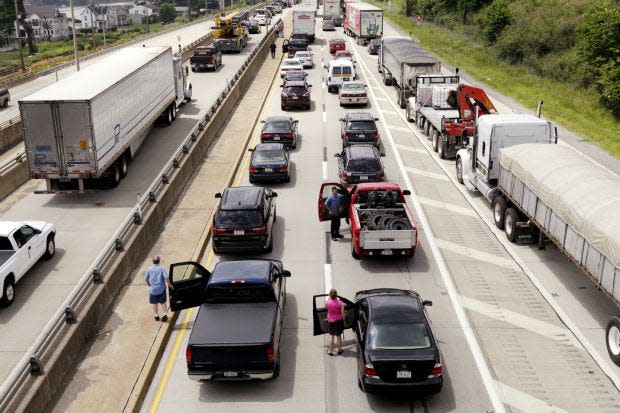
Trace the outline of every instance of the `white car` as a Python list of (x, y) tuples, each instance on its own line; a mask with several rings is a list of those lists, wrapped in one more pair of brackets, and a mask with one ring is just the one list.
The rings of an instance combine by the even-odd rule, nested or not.
[(303, 68), (313, 68), (314, 65), (313, 60), (313, 54), (309, 51), (297, 51), (293, 57), (298, 59), (302, 62)]
[(53, 224), (41, 221), (0, 221), (0, 283), (2, 287), (0, 299), (0, 305), (5, 306), (11, 305), (15, 298), (15, 283), (42, 257), (46, 259), (53, 257), (55, 250), (55, 237), (56, 231)]
[(270, 13), (264, 9), (257, 9), (256, 11), (255, 9), (255, 14), (252, 19), (258, 23), (259, 25), (263, 25), (265, 26), (270, 24)]
[(354, 81), (350, 81), (346, 82), (343, 82), (339, 90), (339, 98), (340, 106), (349, 105), (361, 105), (368, 106), (368, 98), (366, 90), (366, 85), (360, 82)]
[(303, 72), (303, 65), (301, 61), (299, 59), (295, 58), (288, 58), (283, 60), (280, 67), (280, 77), (283, 78), (286, 72), (293, 71), (298, 71)]

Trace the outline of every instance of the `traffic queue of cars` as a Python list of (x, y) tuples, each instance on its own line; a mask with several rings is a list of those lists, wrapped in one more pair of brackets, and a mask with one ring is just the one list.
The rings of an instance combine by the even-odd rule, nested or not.
[[(252, 320), (260, 318), (265, 332), (252, 341), (259, 344), (252, 347), (235, 343), (233, 356), (226, 357), (225, 352), (211, 347), (223, 343), (220, 336), (240, 340), (241, 334), (237, 326), (249, 326), (247, 320), (241, 324), (231, 312), (227, 323), (216, 322), (204, 315), (194, 328), (204, 327), (204, 333), (193, 332), (186, 352), (188, 372), (191, 378), (205, 380), (243, 380), (276, 378), (280, 370), (280, 348), (281, 314), (286, 300), (284, 281), (290, 275), (277, 260), (244, 260), (218, 262), (213, 274), (196, 264), (197, 281), (174, 281), (175, 266), (181, 265), (183, 274), (190, 263), (173, 264), (170, 271), (175, 287), (171, 292), (173, 310), (199, 305), (203, 308), (211, 303), (223, 303), (246, 312)], [(345, 328), (354, 331), (357, 356), (357, 380), (361, 391), (380, 392), (386, 390), (432, 393), (440, 392), (443, 384), (443, 368), (439, 351), (425, 311), (433, 302), (422, 300), (418, 293), (408, 290), (380, 288), (356, 292), (353, 301), (340, 297), (345, 306)], [(340, 118), (342, 151), (337, 153), (339, 182), (324, 182), (321, 187), (317, 206), (321, 222), (330, 219), (325, 202), (335, 186), (342, 197), (343, 209), (341, 217), (350, 221), (352, 257), (357, 259), (370, 256), (413, 256), (418, 242), (418, 228), (405, 198), (410, 192), (385, 181), (380, 136), (376, 123), (379, 119), (369, 112), (351, 112)], [(260, 186), (228, 187), (215, 197), (221, 199), (213, 218), (212, 235), (213, 252), (270, 253), (273, 249), (273, 228), (276, 221), (276, 191)], [(273, 115), (263, 120), (259, 143), (252, 149), (248, 170), (250, 183), (265, 181), (290, 181), (290, 153), (297, 145), (299, 122), (288, 115)], [(282, 81), (281, 108), (284, 112), (293, 107), (311, 108), (310, 89), (304, 69), (313, 67), (311, 51), (297, 51), (295, 57), (284, 59), (280, 68)], [(343, 42), (333, 42), (335, 49), (345, 51), (342, 59), (335, 59), (350, 69), (337, 85), (339, 105), (368, 104), (365, 84), (355, 80), (353, 58)], [(314, 336), (328, 332), (325, 295), (315, 295), (313, 299)], [(183, 283), (193, 284), (194, 293), (188, 292)], [(339, 75), (333, 68), (328, 66), (328, 75)], [(258, 317), (262, 307), (268, 314)]]

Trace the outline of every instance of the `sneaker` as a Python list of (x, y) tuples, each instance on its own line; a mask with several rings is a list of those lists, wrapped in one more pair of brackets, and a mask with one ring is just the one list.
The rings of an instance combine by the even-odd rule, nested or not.
[(165, 322), (169, 319), (168, 318), (167, 314), (164, 314), (162, 318), (162, 321)]
[(332, 241), (338, 241), (338, 237), (334, 236), (331, 237)]
[(339, 238), (344, 238), (344, 235), (340, 234), (337, 234), (336, 237)]
[(155, 321), (159, 321), (160, 319), (158, 315), (154, 316)]

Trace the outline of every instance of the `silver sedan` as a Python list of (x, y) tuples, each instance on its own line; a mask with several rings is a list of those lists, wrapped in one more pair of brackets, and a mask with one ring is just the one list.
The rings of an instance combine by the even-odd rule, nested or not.
[(366, 85), (360, 82), (356, 81), (343, 82), (343, 86), (339, 88), (339, 98), (340, 106), (349, 105), (359, 105), (368, 106), (368, 97), (366, 91)]

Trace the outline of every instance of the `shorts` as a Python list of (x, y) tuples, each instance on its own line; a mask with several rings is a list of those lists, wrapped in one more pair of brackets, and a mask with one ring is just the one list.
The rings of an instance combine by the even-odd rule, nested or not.
[(340, 319), (342, 320), (337, 320), (333, 322), (329, 322), (328, 325), (328, 333), (333, 336), (338, 336), (342, 334), (344, 330), (344, 320)]
[(162, 293), (158, 294), (149, 294), (149, 303), (152, 304), (165, 304), (166, 302), (166, 294), (165, 289)]

